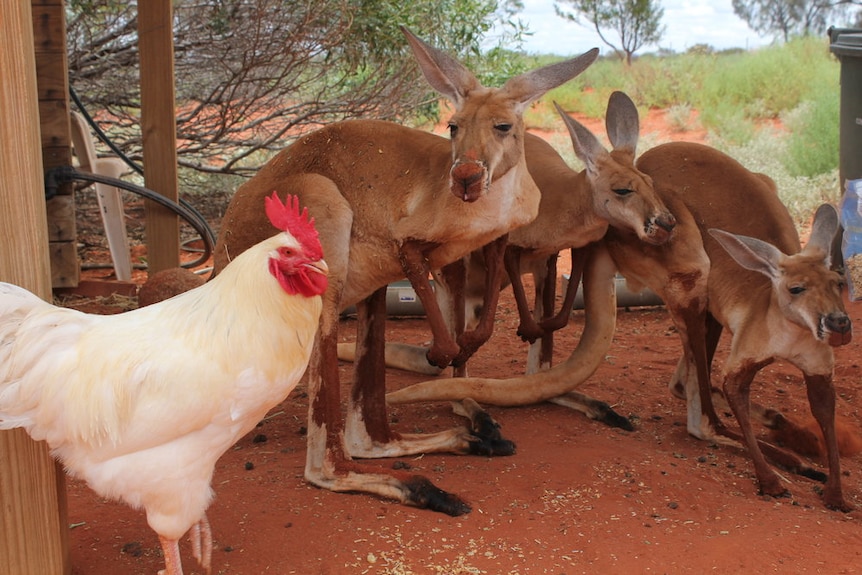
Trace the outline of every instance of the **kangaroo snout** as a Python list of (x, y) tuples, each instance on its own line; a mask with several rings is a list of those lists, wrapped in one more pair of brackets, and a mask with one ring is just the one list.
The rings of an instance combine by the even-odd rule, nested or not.
[(849, 344), (852, 338), (852, 322), (845, 312), (834, 312), (826, 316), (823, 322), (826, 329), (829, 333), (829, 344), (834, 347)]
[(480, 198), (486, 189), (485, 183), (487, 170), (482, 162), (474, 161), (467, 162), (458, 162), (454, 164), (450, 172), (451, 180), (451, 190), (454, 195), (460, 199), (467, 202), (473, 202)]

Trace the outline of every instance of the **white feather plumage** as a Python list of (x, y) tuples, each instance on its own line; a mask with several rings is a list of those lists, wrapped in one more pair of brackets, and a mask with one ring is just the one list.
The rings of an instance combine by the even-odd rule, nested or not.
[(157, 304), (113, 316), (91, 315), (51, 305), (18, 286), (0, 283), (0, 429), (23, 427), (35, 440), (45, 440), (70, 473), (83, 479), (100, 495), (118, 499), (146, 511), (149, 524), (162, 538), (176, 540), (203, 518), (212, 497), (210, 482), (216, 460), (292, 390), (303, 375), (311, 353), (321, 310), (321, 298), (287, 294), (267, 269), (268, 261), (282, 245), (302, 250), (291, 234), (281, 233), (239, 255), (218, 277), (198, 288)]

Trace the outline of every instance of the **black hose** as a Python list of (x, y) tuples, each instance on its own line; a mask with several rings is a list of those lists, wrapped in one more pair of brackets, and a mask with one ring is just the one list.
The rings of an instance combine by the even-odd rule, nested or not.
[(115, 154), (134, 171), (143, 177), (144, 172), (142, 167), (126, 156), (108, 137), (89, 114), (74, 90), (70, 85), (69, 91), (71, 98), (82, 115), (101, 141), (107, 145), (111, 150)]
[[(101, 141), (109, 147), (111, 151), (115, 154), (134, 171), (143, 177), (144, 172), (143, 168), (132, 160), (110, 140), (88, 112), (72, 87), (70, 85), (69, 90), (71, 98), (82, 115)], [(201, 237), (204, 242), (210, 241), (214, 247), (215, 241), (215, 235), (203, 216), (198, 210), (182, 198), (179, 198), (179, 203), (186, 210), (194, 213), (196, 218), (202, 223), (205, 233), (201, 232)], [(146, 190), (151, 194), (162, 196), (156, 192), (151, 190)], [(152, 196), (146, 196), (157, 201)], [(175, 213), (182, 216), (179, 211)]]
[(175, 202), (166, 197), (151, 190), (123, 180), (82, 171), (70, 166), (63, 166), (49, 169), (45, 179), (55, 185), (60, 185), (77, 181), (100, 183), (124, 189), (150, 200), (174, 212), (195, 229), (200, 235), (204, 245), (202, 256), (193, 262), (185, 264), (181, 267), (189, 268), (198, 266), (206, 262), (211, 255), (215, 244), (215, 239), (207, 223), (197, 211)]

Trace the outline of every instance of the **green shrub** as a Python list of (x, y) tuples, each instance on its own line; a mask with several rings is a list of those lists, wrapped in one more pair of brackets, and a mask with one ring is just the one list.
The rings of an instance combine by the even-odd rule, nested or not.
[(839, 148), (839, 97), (837, 91), (828, 86), (821, 86), (813, 99), (805, 102), (783, 117), (783, 122), (789, 131), (787, 153), (785, 157), (785, 165), (790, 173), (795, 176), (814, 176), (826, 173), (838, 167)]
[[(702, 112), (720, 106), (740, 108), (747, 119), (773, 118), (809, 99), (820, 83), (836, 86), (839, 64), (829, 52), (828, 40), (820, 37), (798, 38), (785, 44), (749, 51), (728, 51), (717, 53), (696, 51), (660, 57), (652, 55), (638, 57), (629, 68), (616, 57), (602, 57), (580, 76), (545, 96), (565, 103), (567, 108), (586, 113), (586, 108), (603, 110), (608, 95), (615, 90), (626, 91), (639, 105), (651, 108), (667, 108), (674, 104), (687, 103)], [(532, 66), (550, 63), (560, 58), (529, 58)], [(601, 106), (594, 106), (593, 97), (601, 101)], [(582, 102), (585, 109), (576, 108)]]
[(765, 129), (756, 134), (746, 145), (735, 145), (719, 139), (712, 142), (714, 146), (728, 154), (750, 170), (766, 174), (775, 181), (779, 195), (798, 227), (803, 228), (809, 224), (817, 207), (824, 202), (836, 204), (840, 201), (840, 189), (838, 185), (838, 168), (812, 177), (795, 176), (788, 171), (784, 161), (789, 145), (787, 137), (770, 129)]
[(729, 102), (727, 103), (719, 103), (710, 108), (702, 109), (700, 116), (701, 123), (714, 135), (737, 145), (743, 145), (750, 141), (756, 132), (756, 127), (746, 115), (745, 110)]
[(692, 110), (691, 106), (685, 103), (678, 104), (674, 104), (667, 109), (667, 120), (672, 128), (677, 131), (682, 132), (688, 131), (694, 127), (691, 123), (691, 116)]
[[(836, 92), (838, 68), (837, 62), (829, 53), (826, 39), (809, 37), (794, 40), (784, 45), (771, 47), (720, 59), (722, 63), (716, 67), (715, 73), (705, 80), (700, 100), (694, 102), (695, 107), (706, 110), (731, 107), (742, 112), (744, 117), (752, 120), (777, 118), (810, 99), (820, 86), (829, 86)], [(704, 120), (704, 124), (719, 132), (721, 128)], [(723, 114), (716, 114), (712, 117), (720, 118)]]
[(647, 57), (636, 60), (629, 71), (631, 84), (629, 95), (637, 102), (650, 108), (668, 108), (675, 104), (694, 102), (701, 89), (702, 78), (707, 77), (716, 63), (716, 58), (709, 54), (684, 54), (661, 58)]

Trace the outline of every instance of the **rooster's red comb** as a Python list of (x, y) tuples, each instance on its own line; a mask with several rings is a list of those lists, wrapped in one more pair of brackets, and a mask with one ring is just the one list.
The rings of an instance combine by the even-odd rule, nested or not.
[(319, 241), (318, 233), (314, 225), (314, 218), (309, 216), (307, 207), (300, 210), (299, 198), (294, 195), (287, 195), (283, 204), (274, 190), (272, 195), (265, 198), (265, 210), (270, 221), (276, 228), (290, 233), (305, 249), (309, 251), (309, 255), (318, 259), (322, 257), (322, 248)]

